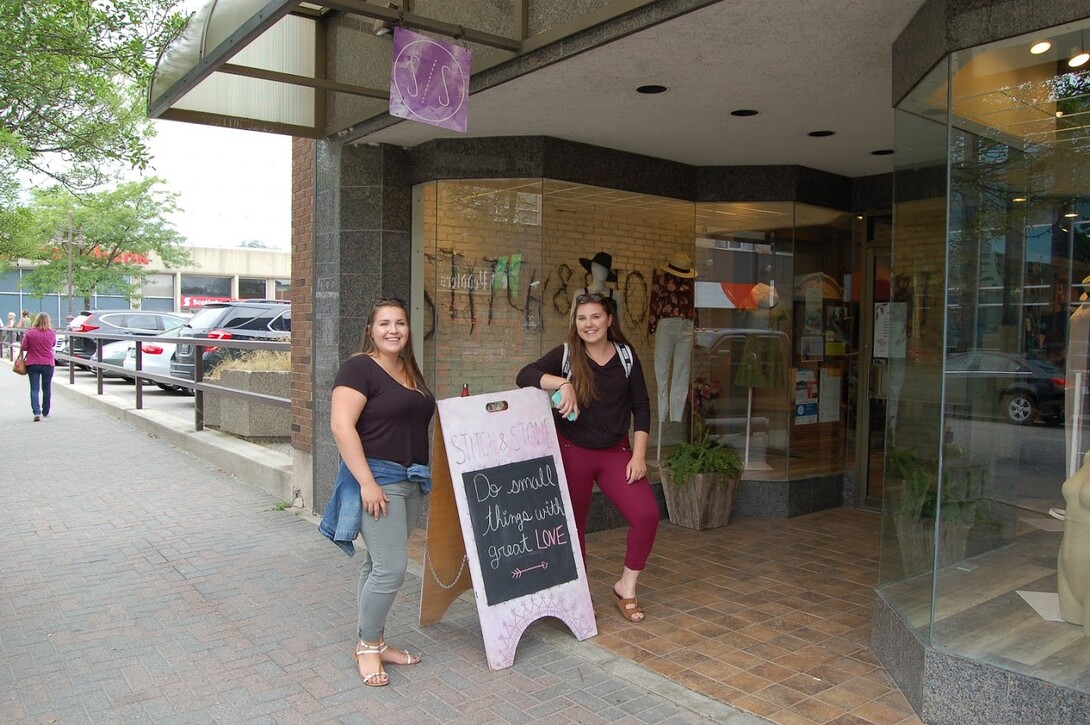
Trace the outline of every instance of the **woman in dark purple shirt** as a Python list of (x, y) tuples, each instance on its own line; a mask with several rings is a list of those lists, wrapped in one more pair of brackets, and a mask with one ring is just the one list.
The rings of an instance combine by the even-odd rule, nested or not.
[[(430, 487), (428, 428), (436, 403), (427, 387), (413, 353), (411, 331), (405, 302), (387, 298), (374, 303), (365, 326), (360, 352), (343, 363), (334, 381), (331, 402), (331, 430), (342, 460), (334, 491), (320, 530), (348, 546), (359, 532), (367, 546), (357, 589), (357, 643), (353, 654), (362, 681), (373, 688), (390, 684), (384, 665), (414, 665), (420, 662), (420, 656), (387, 646), (383, 637), (386, 619), (405, 575), (408, 558), (407, 543), (414, 527), (422, 497)], [(345, 526), (340, 517), (351, 519), (359, 531), (338, 532)]]
[[(585, 527), (592, 490), (595, 482), (630, 524), (623, 572), (612, 590), (615, 603), (623, 617), (630, 622), (642, 622), (645, 616), (636, 599), (636, 584), (650, 554), (661, 514), (646, 475), (646, 454), (650, 424), (650, 402), (641, 365), (602, 296), (578, 295), (566, 345), (570, 370), (565, 370), (564, 359), (565, 345), (557, 346), (537, 361), (523, 368), (517, 376), (517, 385), (560, 392), (560, 401), (554, 415), (579, 541), (586, 560)], [(630, 424), (635, 428), (631, 443), (628, 434)]]
[(21, 342), (21, 354), (25, 360), (30, 388), (31, 405), (35, 423), (40, 421), (42, 416), (48, 417), (51, 409), (51, 382), (55, 368), (54, 349), (56, 342), (56, 335), (51, 326), (51, 317), (43, 311), (35, 317), (32, 325), (24, 335)]

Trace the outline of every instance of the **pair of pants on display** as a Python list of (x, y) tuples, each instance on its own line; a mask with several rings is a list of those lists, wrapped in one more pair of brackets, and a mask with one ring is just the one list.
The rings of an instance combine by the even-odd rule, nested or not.
[(655, 332), (655, 372), (657, 384), (659, 421), (682, 422), (689, 386), (694, 325), (692, 321), (684, 318), (666, 318), (658, 321)]

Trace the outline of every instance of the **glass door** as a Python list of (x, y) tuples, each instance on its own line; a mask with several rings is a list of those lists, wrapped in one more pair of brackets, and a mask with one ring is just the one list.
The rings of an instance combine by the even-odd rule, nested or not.
[(903, 374), (903, 365), (898, 365), (896, 345), (891, 346), (891, 301), (892, 297), (891, 246), (892, 219), (888, 217), (871, 217), (868, 221), (864, 284), (862, 291), (860, 357), (860, 396), (856, 435), (857, 445), (857, 502), (861, 507), (881, 509), (888, 415), (895, 414), (899, 372)]

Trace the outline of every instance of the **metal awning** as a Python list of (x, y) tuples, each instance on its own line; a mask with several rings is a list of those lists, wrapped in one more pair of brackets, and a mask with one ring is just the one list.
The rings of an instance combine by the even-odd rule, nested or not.
[[(181, 35), (168, 45), (157, 61), (148, 96), (148, 117), (312, 137), (324, 137), (326, 93), (335, 92), (389, 101), (389, 89), (364, 87), (327, 79), (325, 71), (324, 15), (335, 12), (364, 16), (378, 23), (398, 24), (496, 48), (517, 56), (523, 49), (521, 41), (405, 12), (393, 3), (376, 5), (357, 0), (324, 0), (318, 3), (295, 0), (211, 0), (191, 16)], [(518, 13), (526, 11), (523, 2), (515, 2)]]

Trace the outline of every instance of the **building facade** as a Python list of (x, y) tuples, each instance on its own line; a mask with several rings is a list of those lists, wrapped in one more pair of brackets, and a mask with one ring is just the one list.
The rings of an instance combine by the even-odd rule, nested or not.
[[(897, 2), (866, 8), (840, 3), (595, 2), (403, 3), (398, 9), (236, 1), (233, 16), (204, 13), (200, 54), (167, 53), (149, 100), (156, 116), (294, 133), (293, 252), (293, 442), (313, 507), (329, 497), (338, 456), (328, 429), (329, 390), (340, 361), (355, 351), (372, 299), (394, 295), (411, 301), (416, 341), (429, 383), (439, 397), (509, 388), (518, 367), (563, 340), (572, 298), (590, 280), (590, 260), (608, 253), (621, 319), (643, 361), (654, 361), (665, 336), (657, 299), (667, 267), (692, 271), (693, 333), (668, 344), (690, 346), (687, 370), (666, 376), (647, 363), (648, 388), (657, 392), (651, 445), (667, 448), (699, 426), (745, 453), (746, 465), (736, 514), (775, 519), (847, 504), (879, 510), (883, 521), (874, 620), (874, 651), (926, 722), (1084, 722), (1090, 709), (1089, 644), (1069, 604), (1065, 622), (1048, 622), (1018, 591), (1090, 598), (1088, 561), (1073, 545), (1089, 517), (1063, 489), (1089, 447), (1083, 436), (1087, 332), (1082, 303), (1090, 269), (1090, 12), (1084, 2), (1011, 0)], [(455, 36), (474, 50), (470, 135), (456, 138), (387, 115), (390, 43), (377, 33), (388, 21)], [(245, 82), (265, 83), (263, 103), (239, 104)], [(759, 130), (737, 124), (744, 118), (769, 119)], [(872, 87), (872, 61), (889, 97)]]
[(291, 253), (287, 251), (243, 248), (189, 247), (192, 263), (168, 270), (156, 256), (133, 260), (148, 271), (146, 279), (133, 296), (107, 290), (95, 290), (88, 299), (75, 294), (70, 300), (66, 291), (38, 296), (29, 287), (25, 279), (33, 269), (32, 263), (20, 263), (0, 276), (0, 317), (6, 317), (7, 312), (48, 312), (54, 321), (65, 321), (71, 308), (77, 314), (88, 301), (90, 309), (144, 309), (162, 311), (194, 311), (207, 302), (246, 298), (289, 299), (291, 288)]

